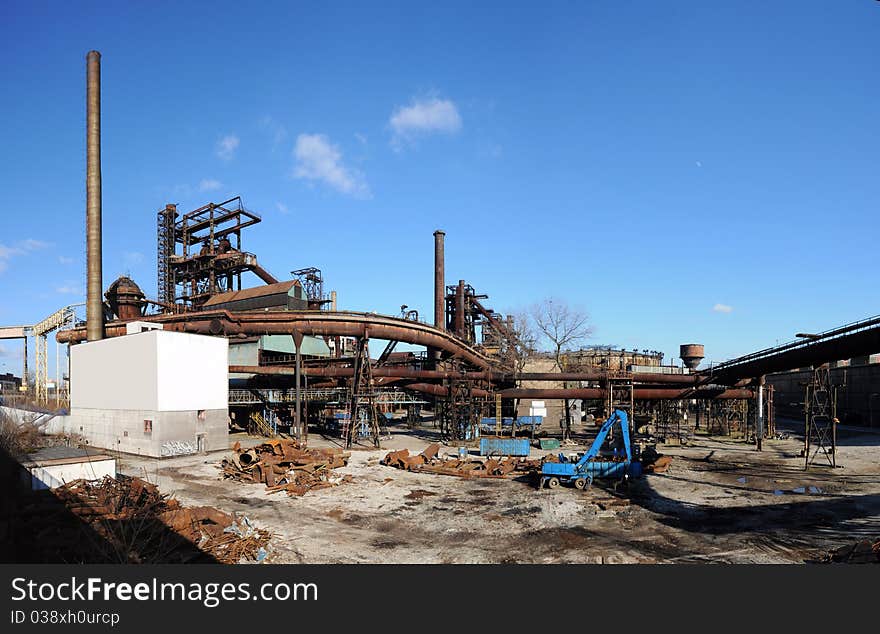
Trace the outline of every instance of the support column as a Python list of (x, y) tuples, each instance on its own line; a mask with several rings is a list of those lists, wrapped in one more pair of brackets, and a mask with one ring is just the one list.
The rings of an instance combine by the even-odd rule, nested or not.
[(24, 393), (29, 396), (28, 391), (29, 386), (28, 381), (28, 346), (27, 344), (28, 338), (25, 330), (25, 336), (23, 340), (23, 360), (22, 381), (22, 385), (25, 389)]
[(301, 346), (303, 339), (303, 334), (298, 331), (294, 331), (292, 335), (295, 345), (295, 436), (297, 440), (301, 440), (303, 436), (302, 431), (301, 404), (302, 400), (301, 387)]
[(762, 452), (762, 446), (764, 431), (764, 417), (763, 400), (765, 379), (762, 375), (759, 379), (758, 387), (756, 396), (757, 402), (756, 426), (757, 450)]

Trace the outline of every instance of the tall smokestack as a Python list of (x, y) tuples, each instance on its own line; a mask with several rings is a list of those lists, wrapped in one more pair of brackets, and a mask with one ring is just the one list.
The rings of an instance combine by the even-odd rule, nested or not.
[(100, 52), (90, 51), (87, 56), (87, 228), (87, 340), (92, 341), (104, 339), (103, 309), (101, 300), (102, 286), (102, 234), (101, 229), (102, 197), (100, 146)]
[(445, 232), (441, 230), (436, 230), (433, 234), (435, 238), (435, 246), (434, 263), (435, 269), (434, 292), (434, 324), (436, 328), (445, 329), (445, 266), (444, 243)]

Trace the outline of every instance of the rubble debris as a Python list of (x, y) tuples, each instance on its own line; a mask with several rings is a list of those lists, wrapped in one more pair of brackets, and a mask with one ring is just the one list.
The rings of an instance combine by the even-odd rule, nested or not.
[(648, 473), (663, 473), (667, 471), (672, 460), (672, 458), (658, 452), (654, 446), (647, 446), (641, 452), (639, 458), (642, 465), (643, 472)]
[(873, 542), (869, 540), (861, 540), (857, 542), (834, 549), (825, 555), (821, 560), (824, 563), (880, 563), (880, 539)]
[(663, 473), (667, 471), (672, 461), (672, 457), (664, 454), (655, 454), (654, 456), (650, 456), (649, 462), (645, 462), (644, 456), (642, 459), (642, 468), (644, 473)]
[(616, 507), (631, 506), (631, 500), (626, 498), (608, 497), (602, 497), (604, 498), (591, 499), (590, 502), (598, 507), (602, 510), (612, 510)]
[(434, 473), (468, 478), (472, 477), (491, 478), (503, 478), (515, 472), (532, 471), (540, 468), (540, 460), (526, 460), (509, 457), (504, 459), (494, 458), (489, 458), (484, 461), (479, 459), (450, 457), (445, 459), (438, 457), (440, 445), (435, 442), (418, 455), (410, 455), (407, 449), (389, 452), (382, 460), (382, 464), (404, 470), (411, 471)]
[(220, 466), (223, 478), (233, 479), (241, 482), (264, 483), (271, 494), (283, 490), (290, 496), (301, 496), (310, 491), (331, 487), (352, 480), (350, 475), (341, 476), (334, 474), (333, 470), (347, 465), (350, 454), (339, 449), (306, 449), (305, 446), (292, 439), (273, 439), (246, 450), (242, 449), (239, 442), (233, 446), (233, 455), (223, 459)]
[[(132, 563), (182, 563), (195, 560), (208, 560), (231, 564), (244, 560), (258, 561), (265, 557), (270, 535), (268, 531), (254, 528), (246, 517), (240, 518), (209, 506), (186, 507), (158, 490), (157, 486), (138, 478), (120, 474), (115, 478), (108, 476), (98, 481), (75, 480), (51, 491), (61, 505), (56, 514), (62, 509), (79, 519), (81, 531), (93, 531), (79, 539), (91, 549), (78, 551), (76, 543), (56, 544), (73, 561)], [(31, 515), (39, 525), (55, 528), (56, 524), (65, 522), (63, 517), (57, 517), (58, 522), (45, 516), (46, 503), (36, 502), (22, 512)]]

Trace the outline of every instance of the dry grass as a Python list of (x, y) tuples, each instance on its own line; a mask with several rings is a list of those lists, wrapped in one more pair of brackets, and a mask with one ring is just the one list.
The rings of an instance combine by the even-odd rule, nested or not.
[(0, 411), (0, 449), (17, 459), (23, 458), (29, 453), (41, 447), (41, 434), (37, 427), (31, 423), (18, 424)]

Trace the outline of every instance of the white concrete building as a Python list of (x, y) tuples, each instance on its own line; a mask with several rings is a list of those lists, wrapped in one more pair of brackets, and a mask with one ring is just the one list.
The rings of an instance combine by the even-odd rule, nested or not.
[(71, 346), (70, 363), (71, 413), (65, 431), (83, 436), (92, 446), (135, 454), (161, 457), (224, 449), (228, 448), (228, 343), (225, 338), (157, 330), (148, 330), (117, 337)]

